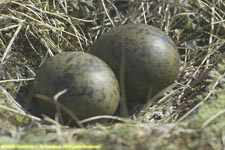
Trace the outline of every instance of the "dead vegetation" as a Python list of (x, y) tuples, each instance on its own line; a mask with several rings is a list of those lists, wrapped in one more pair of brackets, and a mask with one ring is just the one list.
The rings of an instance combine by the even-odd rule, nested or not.
[[(141, 149), (145, 150), (162, 149), (210, 149), (219, 150), (225, 148), (225, 123), (224, 119), (225, 97), (224, 91), (225, 87), (225, 15), (225, 0), (186, 0), (182, 1), (176, 0), (152, 0), (148, 1), (128, 0), (32, 0), (1, 0), (0, 5), (0, 118), (0, 144), (15, 144), (36, 145), (43, 144), (56, 145), (101, 145), (101, 149)], [(89, 46), (102, 34), (112, 28), (128, 23), (140, 23), (152, 25), (161, 29), (171, 36), (176, 44), (181, 55), (181, 67), (179, 77), (175, 83), (154, 97), (156, 103), (146, 104), (141, 110), (137, 110), (129, 119), (125, 119), (117, 117), (113, 118), (113, 122), (108, 124), (94, 124), (80, 128), (63, 126), (48, 117), (35, 116), (36, 111), (31, 113), (35, 106), (28, 109), (25, 104), (29, 96), (29, 89), (30, 83), (34, 78), (38, 66), (49, 57), (64, 51), (88, 51)]]

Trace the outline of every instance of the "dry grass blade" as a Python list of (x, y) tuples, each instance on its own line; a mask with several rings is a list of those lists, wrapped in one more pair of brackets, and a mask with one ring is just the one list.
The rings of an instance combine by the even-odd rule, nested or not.
[(105, 1), (106, 0), (101, 0), (102, 5), (105, 12), (107, 16), (110, 21), (110, 23), (111, 23), (114, 28), (115, 26), (115, 25), (108, 12), (106, 8)]
[(79, 121), (84, 124), (85, 123), (86, 123), (98, 120), (106, 119), (107, 120), (108, 119), (121, 122), (126, 123), (126, 122), (130, 122), (130, 120), (124, 119), (120, 117), (110, 116), (105, 115), (102, 115), (98, 116), (92, 117)]
[(211, 119), (206, 120), (206, 122), (203, 122), (205, 123), (201, 126), (204, 128), (206, 128), (209, 123), (210, 125), (210, 123), (214, 121), (212, 120), (214, 120), (225, 113), (225, 110), (221, 110), (221, 111), (210, 118)]
[(34, 80), (34, 78), (29, 78), (25, 79), (14, 79), (4, 80), (0, 80), (0, 83), (12, 82), (16, 82), (29, 81)]
[(3, 54), (1, 61), (1, 63), (3, 63), (7, 55), (11, 49), (13, 43), (15, 39), (19, 33), (22, 27), (22, 23), (20, 23), (17, 28), (15, 32), (8, 45), (4, 53)]
[(2, 94), (4, 94), (6, 98), (6, 100), (5, 98), (6, 103), (10, 104), (10, 106), (14, 108), (15, 109), (16, 109), (21, 112), (24, 113), (26, 113), (22, 110), (22, 106), (11, 96), (13, 95), (9, 95), (11, 94), (5, 89), (1, 86), (0, 85), (1, 93)]
[(0, 105), (0, 108), (7, 111), (13, 112), (13, 113), (25, 116), (33, 120), (37, 121), (41, 121), (41, 119), (37, 117), (30, 115), (24, 112), (23, 113), (14, 109), (7, 107), (3, 105)]
[[(58, 110), (61, 110), (67, 113), (77, 124), (80, 128), (84, 128), (84, 127), (80, 121), (72, 111), (68, 109), (63, 105), (59, 103), (54, 101), (48, 97), (43, 95), (38, 94), (34, 94), (36, 95), (34, 96), (40, 100), (46, 101), (55, 105), (57, 106), (55, 107), (59, 107)], [(63, 93), (59, 93), (59, 95), (56, 95), (56, 97), (60, 95), (61, 94)]]

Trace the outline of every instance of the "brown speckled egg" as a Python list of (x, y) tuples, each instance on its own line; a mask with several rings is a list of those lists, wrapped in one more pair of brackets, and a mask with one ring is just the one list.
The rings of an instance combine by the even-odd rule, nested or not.
[[(83, 119), (94, 116), (99, 115), (113, 115), (117, 108), (119, 101), (119, 87), (117, 79), (111, 69), (101, 60), (95, 56), (86, 53), (80, 52), (65, 52), (50, 58), (42, 64), (37, 72), (36, 77), (34, 83), (34, 90), (36, 95), (39, 94), (47, 96), (52, 99), (59, 92), (65, 89), (67, 89), (66, 93), (62, 95), (58, 98), (58, 102), (60, 103), (73, 112), (79, 119)], [(55, 106), (52, 104), (42, 100), (37, 100), (44, 113), (50, 116), (54, 116), (55, 112)]]
[(120, 66), (121, 68), (121, 61), (122, 59), (125, 60), (125, 86), (128, 102), (131, 101), (145, 102), (150, 90), (150, 97), (157, 93), (172, 83), (176, 78), (178, 74), (179, 70), (179, 64), (180, 57), (175, 44), (166, 34), (159, 29), (152, 26), (141, 24), (130, 24), (114, 28), (108, 32), (99, 37), (93, 44), (90, 49), (90, 53), (97, 56), (106, 62), (112, 69), (115, 73), (119, 80)]

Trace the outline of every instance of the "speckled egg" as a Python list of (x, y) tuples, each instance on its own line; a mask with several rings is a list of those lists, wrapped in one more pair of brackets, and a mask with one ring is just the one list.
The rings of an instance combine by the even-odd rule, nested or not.
[(112, 69), (115, 73), (118, 78), (119, 78), (120, 71), (122, 62), (124, 62), (125, 86), (128, 102), (131, 101), (145, 102), (148, 96), (152, 96), (154, 95), (166, 87), (174, 81), (178, 75), (180, 62), (179, 64), (180, 57), (175, 44), (164, 32), (159, 29), (149, 25), (139, 24), (130, 24), (114, 28), (108, 32), (99, 37), (93, 44), (90, 49), (90, 53), (97, 56), (106, 62)]
[[(62, 104), (76, 115), (79, 119), (83, 119), (94, 116), (99, 115), (113, 115), (117, 108), (120, 98), (118, 81), (111, 69), (101, 60), (95, 56), (86, 53), (80, 52), (65, 52), (50, 58), (42, 64), (37, 72), (36, 77), (34, 83), (34, 90), (35, 94), (43, 95), (53, 99), (54, 95), (61, 91), (66, 89), (67, 91), (62, 95), (58, 98), (58, 102)], [(50, 116), (54, 116), (55, 112), (55, 106), (52, 104), (42, 100), (37, 100), (41, 108), (44, 113)], [(68, 118), (68, 114), (64, 116)]]

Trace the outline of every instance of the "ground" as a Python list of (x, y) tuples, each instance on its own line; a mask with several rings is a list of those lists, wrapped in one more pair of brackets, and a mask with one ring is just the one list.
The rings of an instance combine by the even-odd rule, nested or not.
[[(16, 150), (21, 146), (34, 146), (33, 149), (39, 149), (41, 145), (65, 146), (60, 149), (73, 149), (70, 146), (88, 146), (92, 145), (94, 149), (113, 149), (141, 149), (146, 150), (163, 149), (194, 149), (205, 150), (210, 149), (217, 150), (225, 148), (225, 123), (224, 119), (225, 97), (224, 91), (225, 87), (225, 21), (225, 4), (223, 0), (186, 0), (182, 1), (176, 0), (153, 0), (147, 1), (129, 0), (125, 1), (113, 0), (31, 0), (1, 0), (0, 5), (0, 106), (0, 149), (4, 149), (4, 144), (17, 144)], [(28, 103), (30, 90), (38, 67), (47, 59), (52, 56), (65, 51), (82, 51), (87, 52), (92, 43), (100, 36), (114, 27), (129, 23), (140, 23), (154, 26), (162, 30), (172, 38), (176, 45), (181, 57), (181, 63), (180, 72), (176, 81), (169, 87), (154, 97), (154, 103), (148, 103), (143, 106), (133, 110), (129, 118), (113, 117), (106, 123), (96, 123), (88, 124), (89, 120), (81, 120), (82, 128), (61, 125), (55, 120), (39, 114), (35, 104), (31, 105)]]

